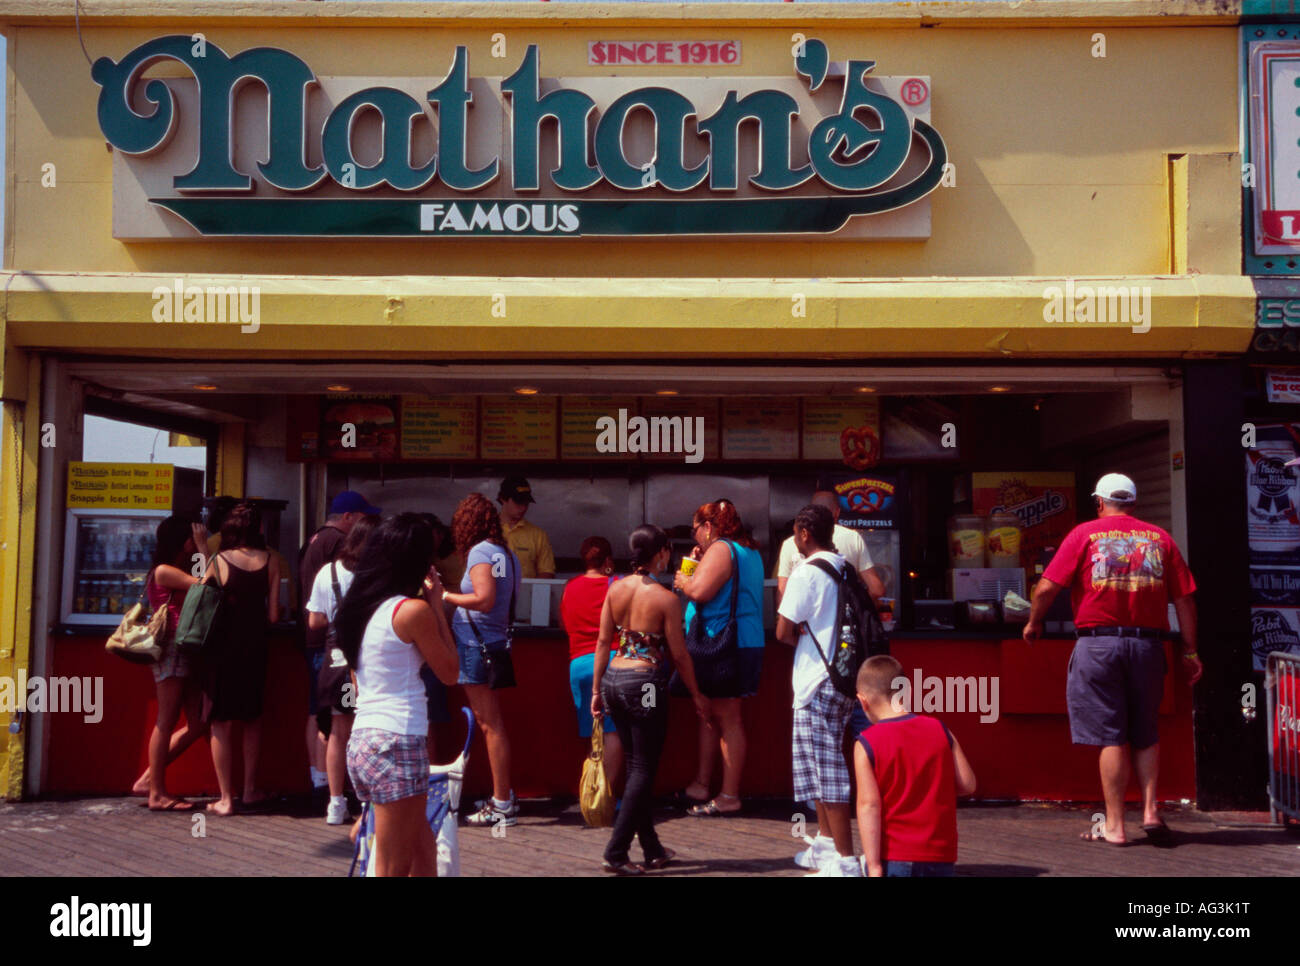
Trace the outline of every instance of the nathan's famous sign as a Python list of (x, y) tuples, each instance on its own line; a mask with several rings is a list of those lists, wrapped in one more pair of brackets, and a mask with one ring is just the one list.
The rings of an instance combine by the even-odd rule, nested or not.
[(928, 238), (928, 194), (942, 181), (947, 157), (943, 139), (929, 123), (929, 78), (873, 77), (873, 60), (832, 64), (825, 43), (811, 38), (792, 49), (794, 77), (545, 78), (535, 44), (508, 77), (471, 77), (467, 47), (458, 46), (441, 81), (316, 76), (304, 61), (281, 48), (253, 48), (231, 56), (201, 37), (166, 36), (144, 43), (117, 62), (101, 57), (91, 69), (100, 90), (97, 119), (114, 152), (114, 236), (129, 239), (225, 236), (609, 236), (824, 234), (856, 238)]

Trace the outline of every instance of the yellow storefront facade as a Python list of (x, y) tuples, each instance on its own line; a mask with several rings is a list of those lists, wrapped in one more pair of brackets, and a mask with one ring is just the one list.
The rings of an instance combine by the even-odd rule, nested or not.
[[(270, 450), (296, 444), (260, 427), (258, 397), (273, 411), (339, 383), (355, 393), (507, 394), (524, 385), (543, 394), (676, 392), (704, 397), (829, 394), (940, 398), (969, 417), (991, 456), (965, 449), (961, 471), (997, 470), (998, 437), (1027, 433), (1022, 462), (1077, 438), (1097, 460), (1115, 455), (1085, 430), (1158, 428), (1161, 504), (1194, 569), (1210, 566), (1189, 517), (1195, 471), (1185, 395), (1203, 370), (1245, 353), (1255, 324), (1255, 289), (1242, 272), (1237, 14), (1183, 2), (1052, 3), (652, 5), (85, 1), (77, 24), (70, 4), (0, 0), (0, 24), (8, 40), (0, 514), (0, 676), (49, 674), (55, 660), (66, 466), (78, 452), (82, 393), (207, 419), (218, 428), (207, 494), (259, 495), (249, 475)], [(49, 758), (65, 753), (39, 716), (0, 712), (0, 787), (9, 798), (52, 790)], [(190, 48), (216, 59), (263, 47), (291, 54), (265, 69), (313, 76), (266, 106), (253, 61), (228, 73), (230, 117), (208, 109), (199, 132)], [(558, 139), (562, 97), (538, 109), (536, 156), (517, 135), (531, 50), (542, 91), (571, 93), (590, 152)], [(186, 316), (189, 292), (256, 290), (257, 318)], [(1015, 396), (1043, 421), (982, 428), (989, 393)], [(293, 534), (312, 530), (330, 469), (306, 469)], [(899, 457), (908, 479), (937, 506), (949, 483)], [(895, 117), (913, 123), (896, 164), (887, 164)], [(533, 471), (560, 480), (584, 475), (558, 460)], [(239, 395), (239, 405), (206, 404), (206, 386)], [(767, 96), (728, 114), (727, 91)], [(1191, 715), (1183, 715), (1185, 772), (1191, 782)], [(460, 117), (463, 152), (441, 150)], [(423, 90), (442, 90), (438, 113), (419, 103)], [(873, 154), (888, 178), (863, 173)], [(474, 473), (503, 465), (481, 453)], [(867, 77), (858, 107), (846, 92)], [(899, 184), (896, 201), (870, 201)], [(622, 125), (598, 123), (622, 109)]]

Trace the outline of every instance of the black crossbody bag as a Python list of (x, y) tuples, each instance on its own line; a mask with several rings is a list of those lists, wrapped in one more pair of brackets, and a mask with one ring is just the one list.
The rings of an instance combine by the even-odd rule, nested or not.
[(511, 594), (510, 599), (505, 647), (494, 652), (487, 647), (469, 609), (465, 609), (466, 616), (483, 656), (488, 673), (487, 685), (494, 690), (515, 687), (517, 683), (511, 653), (515, 606), (515, 585), (508, 553), (507, 558), (507, 575), (510, 579)]

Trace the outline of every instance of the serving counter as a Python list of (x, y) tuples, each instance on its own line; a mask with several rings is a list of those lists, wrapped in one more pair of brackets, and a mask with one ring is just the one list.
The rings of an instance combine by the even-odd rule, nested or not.
[[(891, 637), (891, 648), (921, 696), (922, 708), (941, 717), (966, 750), (978, 778), (980, 799), (1096, 800), (1096, 754), (1091, 748), (1071, 746), (1065, 706), (1065, 676), (1072, 640), (1049, 637), (1032, 646), (1004, 634), (899, 632)], [(147, 668), (128, 665), (104, 652), (105, 636), (79, 628), (57, 633), (51, 641), (55, 676), (103, 676), (102, 720), (92, 724), (76, 713), (51, 713), (51, 744), (46, 787), (49, 793), (125, 794), (146, 765), (147, 743), (155, 715), (154, 684)], [(519, 796), (575, 795), (586, 743), (579, 738), (569, 686), (567, 640), (555, 627), (522, 627), (516, 632), (514, 658), (519, 686), (499, 694), (513, 748), (514, 783)], [(272, 633), (262, 740), (261, 778), (269, 792), (297, 794), (309, 791), (302, 733), (308, 702), (303, 663), (292, 624), (281, 624)], [(791, 786), (791, 648), (768, 637), (759, 694), (743, 703), (749, 750), (742, 784), (746, 796), (789, 797)], [(1174, 799), (1194, 796), (1191, 690), (1173, 677), (1183, 671), (1167, 652), (1169, 668), (1161, 710), (1161, 795)], [(668, 743), (656, 786), (663, 794), (686, 785), (694, 775), (695, 719), (690, 701), (673, 699)], [(168, 769), (168, 787), (175, 795), (215, 794), (216, 784), (207, 742), (199, 742)], [(490, 790), (482, 739), (475, 738), (466, 783), (468, 797)], [(453, 713), (453, 721), (437, 728), (438, 748), (450, 759), (463, 742), (463, 721)], [(460, 688), (451, 688), (448, 702), (453, 711), (466, 702)], [(944, 710), (925, 703), (942, 698)]]

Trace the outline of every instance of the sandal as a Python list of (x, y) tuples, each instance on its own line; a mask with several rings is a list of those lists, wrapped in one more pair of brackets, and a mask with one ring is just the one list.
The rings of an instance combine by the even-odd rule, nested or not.
[(151, 806), (147, 806), (151, 812), (168, 812), (177, 811), (186, 812), (194, 810), (194, 804), (183, 799), (174, 799), (166, 805), (157, 807)]
[(686, 789), (684, 788), (673, 793), (672, 798), (672, 803), (677, 806), (688, 807), (705, 803), (710, 800), (707, 796), (698, 798), (688, 794)]
[(645, 868), (648, 870), (658, 870), (663, 868), (670, 864), (676, 856), (676, 851), (665, 848), (663, 854), (658, 857), (645, 862)]
[(1128, 845), (1127, 841), (1116, 842), (1108, 839), (1104, 835), (1097, 835), (1090, 831), (1080, 834), (1080, 839), (1087, 842), (1099, 842), (1118, 847), (1122, 847)]
[(687, 814), (696, 817), (730, 817), (739, 814), (742, 809), (738, 808), (730, 810), (724, 810), (718, 807), (716, 797), (703, 804), (694, 806), (687, 810)]
[(1161, 818), (1157, 823), (1140, 827), (1155, 847), (1173, 847), (1174, 840), (1172, 831)]
[(628, 861), (621, 863), (613, 863), (608, 860), (604, 860), (602, 866), (605, 872), (620, 876), (631, 876), (644, 874), (645, 868), (641, 865)]

